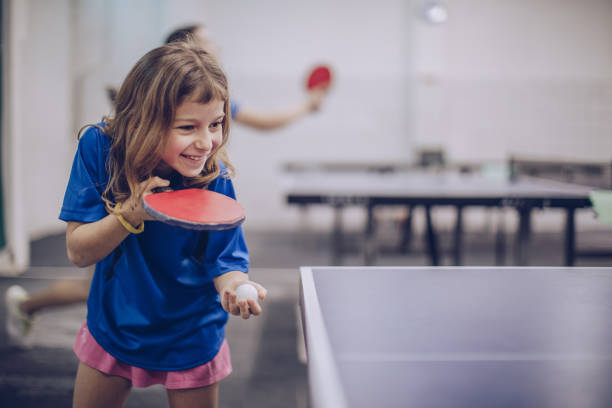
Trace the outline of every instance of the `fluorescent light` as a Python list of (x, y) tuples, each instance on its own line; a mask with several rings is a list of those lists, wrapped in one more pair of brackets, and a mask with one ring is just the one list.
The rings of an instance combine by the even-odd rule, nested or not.
[(426, 20), (427, 21), (433, 24), (439, 24), (445, 22), (448, 18), (448, 12), (445, 6), (439, 2), (435, 1), (429, 1), (424, 4), (423, 10), (423, 14)]

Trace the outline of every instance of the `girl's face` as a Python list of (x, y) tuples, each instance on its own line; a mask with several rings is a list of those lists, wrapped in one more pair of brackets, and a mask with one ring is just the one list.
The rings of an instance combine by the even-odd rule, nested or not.
[(196, 177), (202, 172), (205, 163), (210, 154), (222, 143), (222, 125), (224, 117), (224, 101), (214, 100), (205, 104), (189, 101), (183, 102), (177, 109), (174, 122), (170, 127), (166, 145), (162, 153), (162, 162), (185, 177)]

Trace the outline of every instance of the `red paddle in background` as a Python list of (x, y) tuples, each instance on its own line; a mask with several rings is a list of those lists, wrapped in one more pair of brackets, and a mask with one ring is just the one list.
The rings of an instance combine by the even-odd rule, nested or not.
[(310, 70), (307, 76), (306, 85), (306, 89), (310, 91), (321, 89), (326, 90), (331, 86), (333, 79), (333, 75), (332, 71), (329, 66), (325, 65), (317, 65)]
[(245, 209), (235, 200), (225, 195), (212, 191), (192, 188), (179, 190), (147, 194), (143, 199), (143, 205), (146, 212), (156, 219), (171, 225), (189, 229), (204, 230), (221, 230), (234, 228), (240, 225), (245, 219)]

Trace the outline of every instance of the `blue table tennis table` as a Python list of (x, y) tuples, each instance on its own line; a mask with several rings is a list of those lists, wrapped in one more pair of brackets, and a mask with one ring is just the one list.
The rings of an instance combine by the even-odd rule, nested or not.
[(332, 265), (341, 264), (342, 248), (342, 234), (341, 211), (348, 206), (362, 206), (367, 211), (367, 219), (364, 231), (364, 264), (371, 265), (376, 256), (377, 248), (373, 241), (374, 209), (383, 206), (423, 206), (426, 211), (426, 234), (430, 264), (435, 266), (440, 264), (437, 237), (431, 215), (431, 209), (440, 206), (450, 206), (456, 208), (457, 216), (454, 233), (453, 265), (462, 265), (463, 209), (470, 207), (491, 207), (516, 209), (519, 219), (515, 243), (515, 265), (524, 265), (528, 264), (528, 249), (530, 241), (531, 216), (534, 209), (555, 208), (565, 210), (564, 241), (564, 264), (571, 267), (575, 261), (575, 214), (577, 209), (591, 207), (589, 196), (591, 187), (548, 180), (525, 177), (512, 179), (487, 177), (482, 175), (441, 172), (408, 171), (394, 172), (366, 172), (344, 171), (329, 172), (317, 171), (302, 171), (288, 175), (283, 186), (287, 203), (304, 207), (312, 205), (328, 205), (336, 210), (336, 219), (332, 233)]
[(612, 406), (612, 267), (577, 268), (553, 267), (301, 267), (300, 306), (307, 354), (310, 403), (313, 408), (462, 407), (556, 407), (602, 408)]

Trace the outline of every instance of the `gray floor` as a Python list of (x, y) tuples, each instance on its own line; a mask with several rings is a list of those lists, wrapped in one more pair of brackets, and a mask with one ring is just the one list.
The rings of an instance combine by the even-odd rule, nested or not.
[[(306, 366), (298, 361), (295, 310), (298, 294), (297, 270), (299, 265), (326, 265), (330, 263), (329, 234), (304, 231), (291, 233), (252, 231), (247, 230), (247, 237), (252, 257), (252, 278), (267, 286), (270, 297), (265, 301), (265, 315), (246, 321), (236, 318), (229, 319), (228, 334), (234, 368), (232, 375), (221, 383), (220, 397), (221, 407), (307, 407)], [(70, 307), (47, 311), (37, 316), (33, 334), (34, 347), (26, 351), (8, 347), (4, 331), (0, 331), (0, 407), (70, 407), (77, 360), (71, 350), (73, 339), (86, 314), (84, 304)], [(85, 272), (70, 266), (65, 255), (63, 234), (45, 238), (32, 243), (32, 268), (18, 278), (0, 277), (0, 294), (11, 284), (18, 283), (33, 292), (60, 278), (85, 276)], [(379, 241), (385, 252), (376, 260), (379, 265), (427, 265), (421, 237), (414, 237), (409, 253), (399, 254), (390, 251), (398, 238), (390, 228), (386, 234), (380, 234)], [(560, 265), (562, 261), (562, 241), (558, 234), (540, 234), (533, 237), (530, 261), (531, 265)], [(490, 233), (469, 233), (465, 240), (465, 265), (493, 265), (493, 245)], [(165, 393), (162, 388), (153, 387), (133, 391), (128, 402), (127, 407), (166, 407)], [(359, 232), (348, 235), (345, 245), (348, 253), (342, 262), (353, 265), (361, 263)], [(612, 243), (610, 232), (581, 232), (578, 241), (580, 245)], [(612, 265), (612, 257), (597, 259), (578, 259), (581, 265)], [(450, 233), (441, 233), (442, 248), (449, 247)], [(3, 301), (0, 305), (0, 318), (4, 320), (5, 311)], [(449, 256), (443, 260), (448, 264)]]

